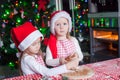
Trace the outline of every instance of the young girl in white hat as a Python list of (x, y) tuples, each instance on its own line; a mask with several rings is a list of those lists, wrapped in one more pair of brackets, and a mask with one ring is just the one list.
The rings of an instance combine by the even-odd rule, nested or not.
[(14, 28), (12, 28), (11, 33), (11, 35), (12, 39), (16, 46), (21, 52), (20, 58), (21, 68), (23, 75), (32, 74), (39, 74), (43, 76), (51, 76), (64, 73), (73, 68), (77, 67), (78, 65), (78, 59), (74, 59), (74, 61), (72, 61), (58, 67), (49, 69), (50, 68), (47, 68), (45, 64), (41, 55), (42, 55), (42, 51), (40, 50), (41, 40), (43, 39), (43, 35), (32, 25), (33, 24), (29, 22), (25, 22), (24, 24)]
[(79, 58), (79, 61), (82, 61), (83, 57), (83, 55), (81, 51), (81, 49), (78, 42), (76, 38), (72, 36), (70, 36), (70, 34), (72, 27), (72, 23), (70, 15), (65, 11), (56, 11), (52, 13), (51, 17), (50, 26), (51, 24), (50, 29), (51, 33), (49, 39), (45, 42), (47, 46), (46, 51), (46, 64), (50, 66), (57, 66), (63, 64), (64, 64), (69, 61), (73, 60), (75, 58)]

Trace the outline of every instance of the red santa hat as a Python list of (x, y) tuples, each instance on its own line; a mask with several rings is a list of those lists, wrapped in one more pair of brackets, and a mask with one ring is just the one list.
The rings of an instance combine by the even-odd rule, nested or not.
[(41, 37), (43, 38), (43, 35), (39, 32), (40, 31), (36, 29), (38, 28), (36, 28), (32, 25), (33, 24), (29, 22), (25, 22), (24, 24), (17, 27), (11, 29), (11, 35), (12, 39), (16, 46), (20, 51), (24, 51), (26, 49), (37, 39)]
[(72, 27), (72, 23), (71, 18), (69, 14), (70, 13), (68, 13), (65, 11), (56, 11), (51, 14), (51, 18), (50, 29), (52, 34), (55, 35), (55, 29), (54, 31), (55, 23), (59, 18), (63, 17), (67, 19), (69, 23), (69, 32), (71, 32)]

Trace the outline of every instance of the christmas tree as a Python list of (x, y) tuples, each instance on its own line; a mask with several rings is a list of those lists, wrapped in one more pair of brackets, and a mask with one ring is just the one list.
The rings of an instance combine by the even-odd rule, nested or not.
[(89, 52), (89, 45), (90, 47), (89, 42), (89, 34), (88, 19), (88, 15), (87, 17), (88, 11), (88, 0), (77, 0), (75, 1), (74, 14), (74, 21), (75, 29), (74, 27), (75, 35), (78, 39), (80, 41), (81, 49), (83, 52)]
[(75, 28), (76, 36), (80, 36), (77, 34), (81, 33), (82, 35), (83, 37), (85, 33), (88, 33), (88, 29), (87, 31), (88, 27), (87, 25), (88, 19), (87, 15), (88, 13), (88, 1), (86, 0), (80, 0), (82, 1), (76, 0), (74, 10), (75, 14), (74, 12), (75, 17), (74, 22), (75, 20)]
[(42, 32), (44, 36), (46, 36), (50, 33), (48, 32), (49, 30), (49, 29), (48, 25), (49, 27), (50, 13), (52, 13), (55, 9), (55, 5), (50, 5), (50, 1), (48, 0), (9, 0), (4, 3), (2, 5), (1, 3), (0, 16), (1, 14), (0, 19), (0, 25), (1, 23), (0, 30), (0, 64), (9, 64), (10, 67), (14, 67), (17, 63), (17, 59), (16, 54), (18, 52), (12, 40), (11, 41), (10, 32), (11, 28), (14, 27), (18, 26), (22, 24), (27, 21), (29, 21), (33, 23), (34, 25), (35, 26)]

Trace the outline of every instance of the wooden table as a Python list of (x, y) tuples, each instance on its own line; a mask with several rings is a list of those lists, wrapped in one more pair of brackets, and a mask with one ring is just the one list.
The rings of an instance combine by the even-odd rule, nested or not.
[[(83, 79), (86, 80), (120, 80), (120, 58), (115, 58), (117, 59), (113, 59), (99, 62), (88, 64), (85, 65), (93, 69), (95, 73), (92, 77), (88, 79)], [(5, 79), (3, 80), (30, 80), (30, 78), (36, 78), (33, 80), (38, 80), (42, 77), (39, 75), (34, 74), (34, 75), (21, 76)], [(53, 77), (52, 76), (53, 80), (62, 80), (62, 77), (58, 76), (57, 77)]]

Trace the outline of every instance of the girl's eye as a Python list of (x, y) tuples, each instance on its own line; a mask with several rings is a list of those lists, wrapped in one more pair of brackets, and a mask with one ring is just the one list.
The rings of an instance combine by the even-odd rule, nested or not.
[(61, 24), (56, 24), (56, 26), (59, 26)]
[(67, 25), (67, 23), (64, 23), (64, 25)]

